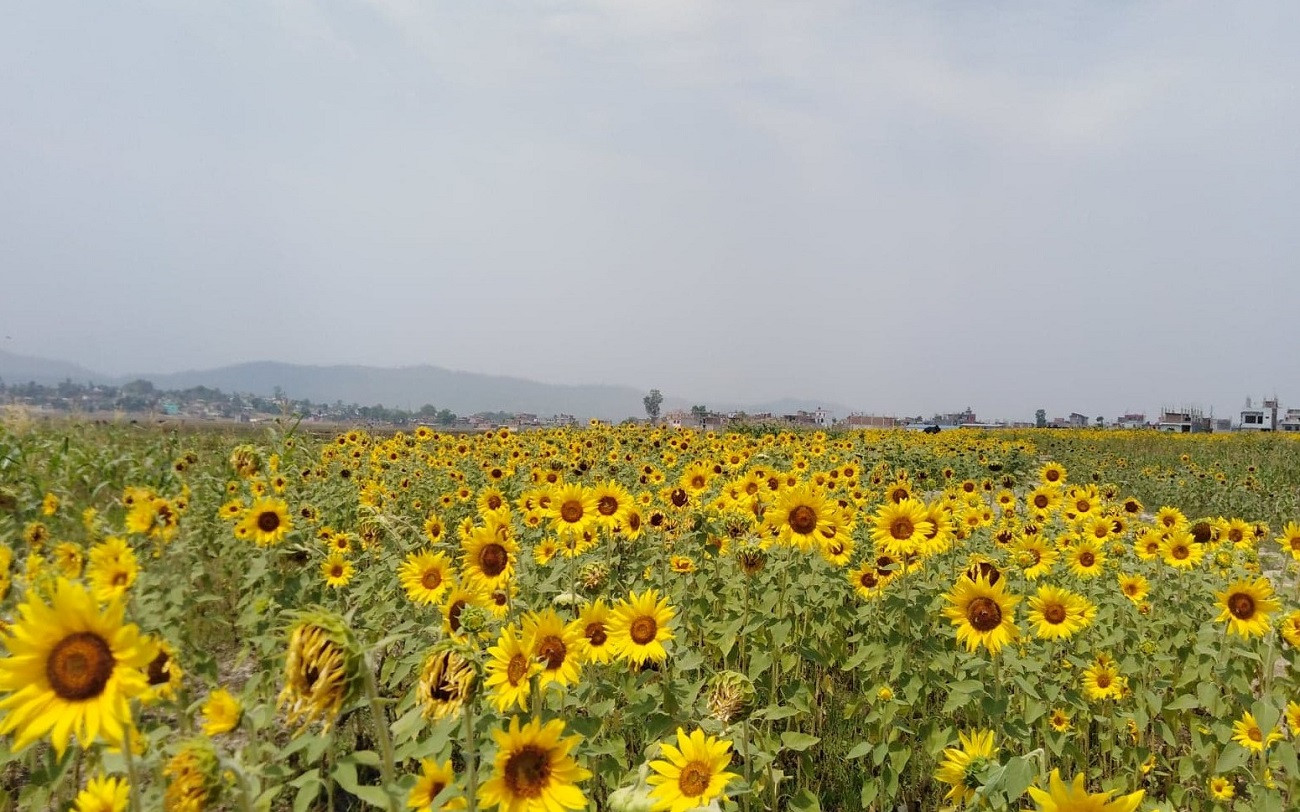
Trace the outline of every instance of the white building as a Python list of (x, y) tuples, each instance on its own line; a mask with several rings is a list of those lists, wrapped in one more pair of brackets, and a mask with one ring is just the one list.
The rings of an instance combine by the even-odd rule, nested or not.
[(1240, 413), (1239, 431), (1276, 431), (1278, 427), (1278, 400), (1275, 398), (1263, 400), (1262, 408), (1253, 408), (1251, 399), (1247, 398), (1245, 407)]

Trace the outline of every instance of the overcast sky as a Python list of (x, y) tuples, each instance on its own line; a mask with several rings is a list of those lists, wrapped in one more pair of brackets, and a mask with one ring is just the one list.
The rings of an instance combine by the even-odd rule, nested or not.
[(713, 2), (698, 0), (531, 2), (64, 2), (8, 3), (0, 30), (0, 349), (73, 361), (110, 373), (174, 371), (252, 360), (438, 366), (569, 383), (623, 383), (705, 403), (805, 396), (898, 415), (973, 406), (983, 417), (1031, 417), (1035, 408), (1109, 415), (1185, 402), (1234, 413), (1247, 395), (1276, 394), (1300, 407), (1300, 4)]

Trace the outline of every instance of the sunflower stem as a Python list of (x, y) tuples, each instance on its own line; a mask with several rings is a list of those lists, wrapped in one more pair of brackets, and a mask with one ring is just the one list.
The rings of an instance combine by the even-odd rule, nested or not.
[(394, 770), (394, 752), (388, 729), (387, 716), (381, 704), (372, 670), (367, 663), (362, 669), (365, 689), (371, 714), (376, 739), (380, 749), (380, 764), (381, 774), (390, 812), (399, 812), (395, 797), (392, 793), (395, 781)]
[(140, 787), (134, 758), (132, 740), (135, 733), (132, 725), (128, 723), (125, 727), (125, 734), (123, 738), (122, 749), (126, 766), (129, 785), (128, 799), (131, 812), (140, 812)]
[(465, 704), (463, 715), (463, 735), (465, 746), (466, 774), (467, 778), (466, 803), (468, 812), (476, 812), (477, 804), (478, 769), (477, 756), (477, 742), (474, 731), (473, 720), (473, 712), (474, 702), (470, 701)]

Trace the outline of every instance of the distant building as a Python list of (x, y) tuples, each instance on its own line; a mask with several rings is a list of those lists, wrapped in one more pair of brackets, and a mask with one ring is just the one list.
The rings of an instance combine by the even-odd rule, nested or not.
[(1070, 414), (1067, 420), (1069, 426), (1075, 428), (1086, 428), (1089, 424), (1089, 417), (1083, 414), (1075, 412)]
[(1165, 408), (1161, 410), (1161, 417), (1157, 427), (1161, 432), (1178, 433), (1207, 433), (1211, 431), (1212, 424), (1210, 418), (1205, 417), (1199, 410), (1184, 407), (1179, 409)]
[(1143, 428), (1147, 426), (1146, 418), (1145, 414), (1131, 413), (1120, 416), (1115, 423), (1120, 428), (1130, 429), (1139, 428)]
[(868, 415), (857, 413), (852, 413), (842, 423), (851, 428), (892, 428), (902, 425), (898, 418), (889, 416)]
[(1300, 409), (1290, 408), (1286, 410), (1284, 418), (1279, 421), (1277, 425), (1277, 430), (1290, 433), (1300, 433)]
[(1245, 407), (1240, 413), (1239, 431), (1276, 431), (1278, 427), (1278, 410), (1279, 404), (1277, 398), (1265, 399), (1262, 404), (1262, 408), (1253, 408), (1251, 399), (1247, 398)]

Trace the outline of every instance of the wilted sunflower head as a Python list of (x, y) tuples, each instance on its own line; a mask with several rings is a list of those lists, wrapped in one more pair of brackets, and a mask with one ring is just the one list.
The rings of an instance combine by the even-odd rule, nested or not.
[(706, 688), (707, 704), (713, 717), (725, 725), (746, 716), (752, 709), (756, 691), (751, 681), (744, 675), (734, 671), (723, 671), (714, 675), (709, 681)]
[(424, 716), (429, 719), (438, 720), (458, 713), (472, 694), (476, 677), (476, 673), (462, 646), (453, 641), (445, 641), (431, 649), (425, 659), (418, 686), (418, 697)]
[(321, 722), (325, 731), (331, 727), (345, 703), (355, 696), (359, 688), (363, 661), (358, 644), (343, 619), (336, 614), (318, 609), (312, 609), (297, 614), (289, 638), (283, 686), (277, 701), (278, 706), (287, 708), (288, 722), (291, 726), (305, 727), (314, 722)]

